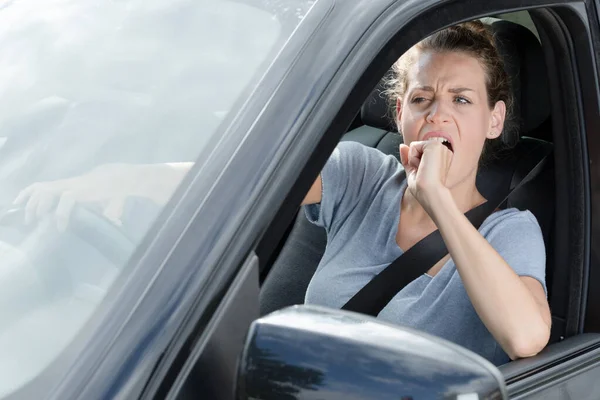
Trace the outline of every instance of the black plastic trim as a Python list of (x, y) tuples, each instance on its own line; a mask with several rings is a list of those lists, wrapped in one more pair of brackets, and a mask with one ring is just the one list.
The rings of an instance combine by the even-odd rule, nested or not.
[[(558, 347), (564, 344), (564, 349), (558, 350), (566, 353), (565, 356), (557, 358), (551, 362), (545, 364), (543, 368), (536, 369), (532, 369), (530, 373), (521, 377), (521, 379), (507, 382), (509, 394), (510, 398), (527, 398), (529, 394), (533, 393), (548, 387), (558, 380), (565, 379), (575, 376), (593, 366), (597, 366), (600, 362), (600, 335), (596, 334), (589, 334), (592, 336), (584, 335), (580, 335), (567, 340), (554, 346)], [(548, 357), (552, 358), (552, 353), (548, 353)], [(573, 341), (581, 341), (582, 343), (573, 343)], [(532, 359), (532, 364), (536, 361)], [(531, 360), (521, 360), (527, 362)]]
[[(259, 317), (258, 304), (258, 257), (252, 252), (245, 262), (235, 280), (223, 298), (221, 303), (200, 337), (191, 336), (192, 344), (188, 357), (182, 359), (183, 367), (173, 369), (179, 372), (172, 386), (163, 384), (171, 382), (166, 378), (154, 398), (159, 399), (190, 399), (197, 398), (200, 393), (205, 397), (215, 400), (233, 400), (233, 396), (238, 366), (239, 355), (242, 351), (248, 329), (253, 320)], [(223, 390), (226, 386), (232, 390)]]
[(499, 367), (504, 377), (508, 386), (518, 381), (523, 380), (532, 376), (551, 369), (566, 362), (596, 349), (600, 348), (600, 334), (581, 334), (552, 345), (547, 348), (537, 356), (525, 359), (517, 360)]

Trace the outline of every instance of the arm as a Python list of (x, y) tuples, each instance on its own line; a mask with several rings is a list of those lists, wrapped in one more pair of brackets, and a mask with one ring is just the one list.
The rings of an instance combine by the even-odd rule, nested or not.
[(551, 323), (550, 311), (542, 285), (536, 279), (528, 277), (519, 277), (498, 253), (467, 219), (458, 208), (448, 190), (441, 190), (431, 202), (431, 215), (443, 238), (460, 275), (466, 290), (480, 318), (511, 359), (533, 356), (543, 349), (549, 340)]
[(117, 163), (102, 165), (83, 175), (54, 181), (34, 183), (20, 192), (13, 203), (23, 205), (25, 209), (25, 223), (28, 224), (48, 213), (54, 206), (59, 228), (65, 229), (72, 209), (76, 203), (98, 203), (102, 205), (106, 217), (119, 225), (125, 202), (128, 197), (135, 196), (147, 198), (160, 205), (164, 205), (169, 199), (175, 189), (193, 165), (191, 162), (179, 163), (147, 164), (138, 165)]
[(301, 204), (303, 205), (316, 204), (321, 202), (322, 196), (322, 181), (320, 173), (315, 181), (312, 185)]
[[(194, 162), (178, 162), (174, 163), (144, 164), (138, 165), (117, 163), (101, 165), (88, 173), (77, 177), (47, 182), (41, 182), (33, 184), (21, 191), (16, 198), (14, 204), (25, 204), (25, 222), (28, 224), (48, 213), (57, 199), (56, 215), (62, 230), (66, 227), (72, 209), (76, 202), (104, 203), (104, 215), (115, 223), (119, 223), (125, 201), (129, 196), (137, 196), (147, 198), (161, 206), (167, 203), (176, 188), (193, 166)], [(321, 202), (321, 179), (319, 175), (308, 192), (302, 204), (313, 204)]]
[(518, 276), (502, 257), (468, 220), (459, 209), (450, 191), (445, 185), (447, 172), (452, 160), (452, 152), (438, 142), (412, 142), (410, 147), (401, 145), (401, 158), (407, 172), (409, 189), (437, 226), (456, 266), (474, 308), (485, 325), (509, 356), (513, 359), (535, 355), (544, 348), (549, 339), (551, 322), (550, 311), (542, 285), (533, 278)]
[[(159, 204), (164, 204), (177, 186), (193, 165), (193, 162), (182, 162), (180, 163), (169, 163), (163, 164), (170, 168), (166, 171), (161, 164), (151, 164), (141, 166), (140, 175), (141, 181), (143, 182), (141, 192), (144, 196), (152, 199)], [(302, 202), (301, 205), (315, 204), (321, 202), (322, 194), (322, 185), (321, 174), (317, 178), (313, 183)], [(157, 179), (152, 178), (157, 177)]]
[(158, 204), (163, 205), (167, 202), (177, 187), (195, 163), (192, 162), (179, 162), (175, 163), (155, 164), (147, 164), (139, 166), (136, 175), (136, 180), (138, 183), (137, 191), (139, 196), (149, 198)]

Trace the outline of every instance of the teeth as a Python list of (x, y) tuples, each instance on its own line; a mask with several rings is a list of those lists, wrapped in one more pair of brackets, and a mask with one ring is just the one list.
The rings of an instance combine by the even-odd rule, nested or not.
[(443, 143), (445, 143), (450, 142), (446, 139), (441, 137), (432, 137), (427, 140), (431, 141), (435, 141), (433, 140)]

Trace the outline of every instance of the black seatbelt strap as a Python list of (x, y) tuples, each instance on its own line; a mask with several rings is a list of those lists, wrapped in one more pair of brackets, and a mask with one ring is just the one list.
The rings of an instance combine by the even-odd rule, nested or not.
[[(449, 253), (440, 233), (437, 229), (414, 245), (378, 274), (345, 304), (342, 309), (375, 316), (390, 302), (392, 298), (411, 282), (426, 272)], [(500, 194), (464, 214), (475, 228), (479, 228), (486, 218), (490, 215), (501, 205), (508, 200), (509, 196), (533, 178), (539, 174), (551, 153), (550, 149), (540, 160), (514, 188), (509, 188), (509, 193), (502, 198)]]

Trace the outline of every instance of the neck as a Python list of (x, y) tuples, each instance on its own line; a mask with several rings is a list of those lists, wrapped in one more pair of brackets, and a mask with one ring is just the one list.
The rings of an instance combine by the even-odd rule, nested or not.
[[(474, 174), (453, 186), (450, 190), (453, 199), (457, 207), (464, 213), (485, 202), (485, 198), (480, 194), (476, 187), (475, 182), (476, 175)], [(409, 214), (412, 221), (420, 221), (424, 224), (433, 224), (432, 219), (421, 205), (407, 188), (402, 199), (401, 206), (401, 210), (404, 215)]]

